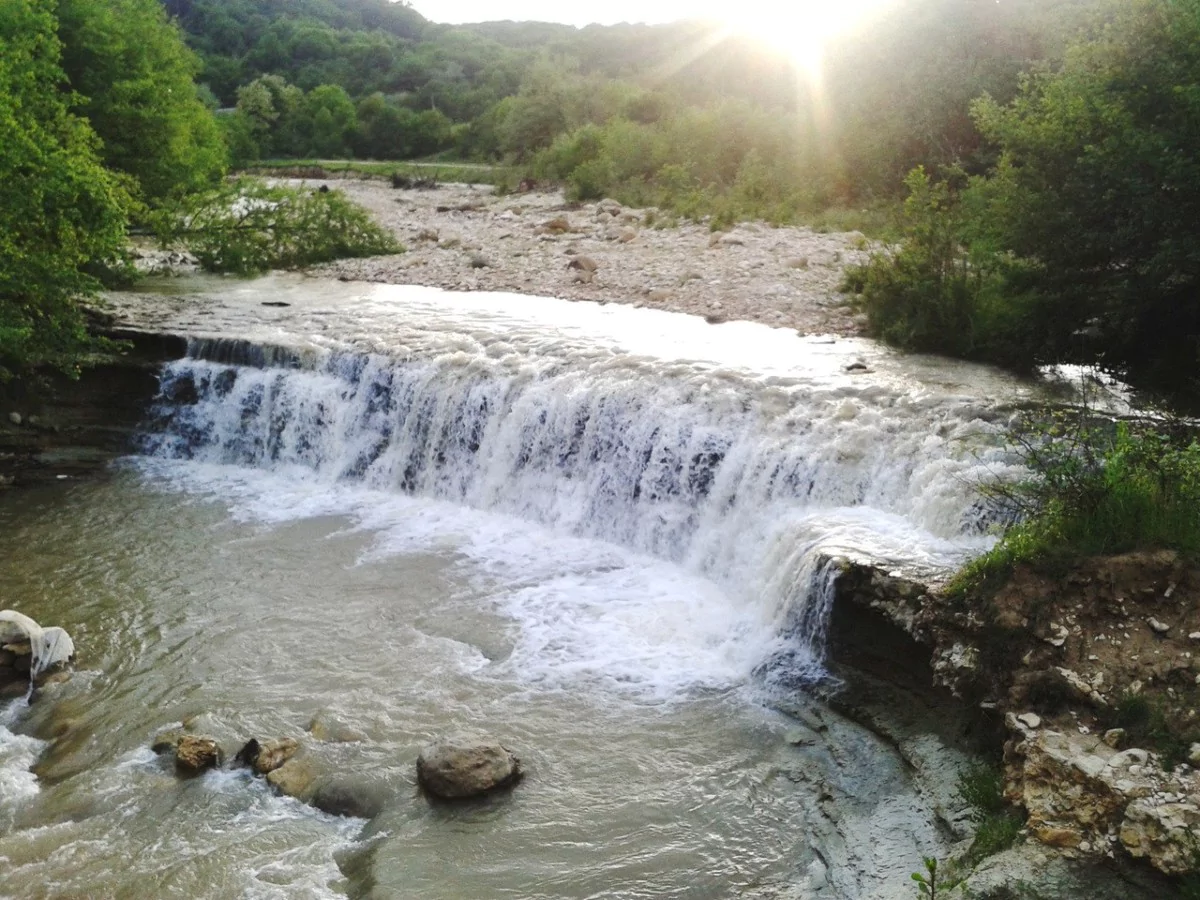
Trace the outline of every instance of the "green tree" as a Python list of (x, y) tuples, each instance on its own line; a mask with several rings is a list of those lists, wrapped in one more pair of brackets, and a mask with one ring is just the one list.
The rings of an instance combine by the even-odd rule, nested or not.
[(198, 60), (185, 46), (179, 32), (156, 0), (57, 0), (58, 31), (62, 46), (62, 66), (71, 87), (80, 95), (79, 112), (86, 116), (103, 142), (102, 155), (107, 166), (135, 176), (144, 198), (153, 201), (206, 187), (224, 172), (225, 148), (210, 110), (203, 104), (193, 80), (199, 68)]
[(339, 158), (348, 155), (350, 139), (357, 126), (357, 112), (354, 104), (344, 89), (335, 85), (321, 85), (310, 91), (305, 97), (300, 106), (297, 125), (299, 143), (304, 146), (301, 155), (312, 155), (325, 158)]
[(1071, 51), (1061, 71), (1026, 78), (1019, 96), (1006, 107), (985, 98), (974, 110), (983, 132), (1001, 148), (1001, 159), (991, 187), (997, 197), (988, 210), (1000, 229), (1003, 248), (1036, 264), (1029, 277), (1042, 295), (1051, 358), (1074, 356), (1099, 359), (1117, 368), (1176, 380), (1200, 361), (1200, 104), (1200, 0), (1130, 0), (1114, 24)]
[(60, 49), (51, 0), (9, 0), (0, 6), (0, 181), (5, 187), (0, 193), (0, 379), (44, 363), (72, 372), (91, 345), (76, 300), (98, 287), (88, 270), (118, 258), (124, 243), (127, 196), (118, 179), (101, 167), (98, 140), (85, 121), (68, 110), (72, 98), (59, 65)]

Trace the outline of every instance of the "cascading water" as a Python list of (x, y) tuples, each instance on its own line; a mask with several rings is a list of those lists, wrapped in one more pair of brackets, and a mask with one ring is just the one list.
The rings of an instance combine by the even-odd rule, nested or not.
[[(890, 747), (801, 694), (790, 693), (808, 726), (763, 704), (764, 686), (821, 675), (832, 555), (941, 574), (988, 541), (971, 482), (1005, 462), (997, 446), (997, 402), (1021, 402), (1027, 387), (988, 369), (893, 355), (867, 342), (806, 339), (784, 331), (613, 306), (273, 277), (253, 282), (209, 281), (201, 298), (114, 297), (117, 314), (133, 327), (190, 338), (188, 356), (167, 366), (140, 450), (107, 481), (55, 487), (0, 506), (0, 564), (10, 604), (67, 627), (79, 643), (78, 672), (30, 706), (15, 701), (0, 718), (0, 847), (5, 891), (23, 900), (47, 895), (202, 897), (635, 898), (821, 897), (831, 900), (897, 900), (911, 895), (910, 871), (946, 850), (944, 828)], [(383, 808), (371, 823), (330, 817), (237, 770), (181, 782), (148, 748), (155, 735), (188, 719), (231, 745), (248, 737), (294, 736), (345, 785), (369, 792)], [(530, 775), (515, 794), (479, 808), (434, 809), (410, 789), (412, 760), (429, 737), (462, 728), (497, 733), (520, 752)], [(318, 736), (340, 728), (345, 744)]]
[(329, 484), (350, 483), (498, 512), (576, 536), (602, 540), (694, 570), (760, 610), (760, 618), (795, 641), (787, 657), (795, 678), (818, 674), (832, 581), (825, 560), (841, 549), (907, 565), (945, 566), (979, 543), (984, 513), (970, 502), (969, 470), (981, 463), (960, 445), (980, 427), (954, 406), (915, 416), (923, 401), (862, 390), (835, 401), (810, 385), (766, 386), (728, 375), (714, 381), (697, 372), (655, 372), (614, 358), (592, 366), (469, 357), (459, 352), (403, 363), (383, 355), (338, 352), (300, 354), (241, 342), (193, 340), (187, 358), (166, 366), (154, 432), (146, 436), (145, 449), (154, 456), (286, 472)]

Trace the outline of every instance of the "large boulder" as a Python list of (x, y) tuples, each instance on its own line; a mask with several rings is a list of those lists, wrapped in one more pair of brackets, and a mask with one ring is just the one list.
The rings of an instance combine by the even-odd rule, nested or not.
[(421, 750), (417, 763), (418, 781), (430, 795), (446, 799), (459, 799), (479, 796), (494, 790), (515, 784), (522, 776), (520, 761), (512, 752), (494, 739), (474, 734), (456, 734), (431, 743)]

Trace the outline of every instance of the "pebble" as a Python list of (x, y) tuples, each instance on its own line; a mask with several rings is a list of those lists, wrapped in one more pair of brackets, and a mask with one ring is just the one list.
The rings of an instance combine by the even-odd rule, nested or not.
[(1022, 714), (1017, 717), (1017, 721), (1028, 728), (1033, 729), (1039, 728), (1042, 721), (1038, 714), (1030, 712)]
[(1170, 626), (1151, 616), (1147, 621), (1150, 627), (1156, 632), (1160, 634), (1164, 634), (1170, 630)]

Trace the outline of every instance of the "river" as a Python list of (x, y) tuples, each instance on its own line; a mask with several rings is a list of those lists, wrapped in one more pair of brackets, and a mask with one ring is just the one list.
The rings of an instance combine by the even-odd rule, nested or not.
[[(798, 337), (795, 332), (620, 306), (275, 276), (250, 282), (197, 278), (173, 284), (173, 298), (118, 294), (118, 315), (139, 328), (188, 336), (189, 356), (164, 366), (162, 392), (134, 452), (107, 479), (0, 495), (0, 565), (6, 605), (70, 630), (80, 651), (76, 673), (29, 705), (14, 699), (0, 713), (0, 894), (13, 897), (858, 898), (909, 898), (920, 857), (945, 852), (947, 835), (890, 746), (828, 710), (805, 686), (823, 684), (828, 555), (847, 554), (926, 575), (943, 575), (990, 540), (972, 483), (1008, 465), (997, 441), (1001, 406), (1030, 399), (1033, 387), (986, 368), (894, 354), (868, 341)], [(188, 718), (232, 747), (248, 737), (298, 736), (329, 774), (379, 800), (371, 820), (331, 816), (274, 791), (241, 769), (181, 781), (149, 748), (154, 736)], [(423, 742), (462, 727), (493, 733), (519, 752), (529, 777), (511, 793), (466, 806), (431, 806), (416, 789), (412, 763)], [(305, 730), (315, 720), (353, 740), (319, 741)], [(784, 694), (803, 722), (776, 711)]]

